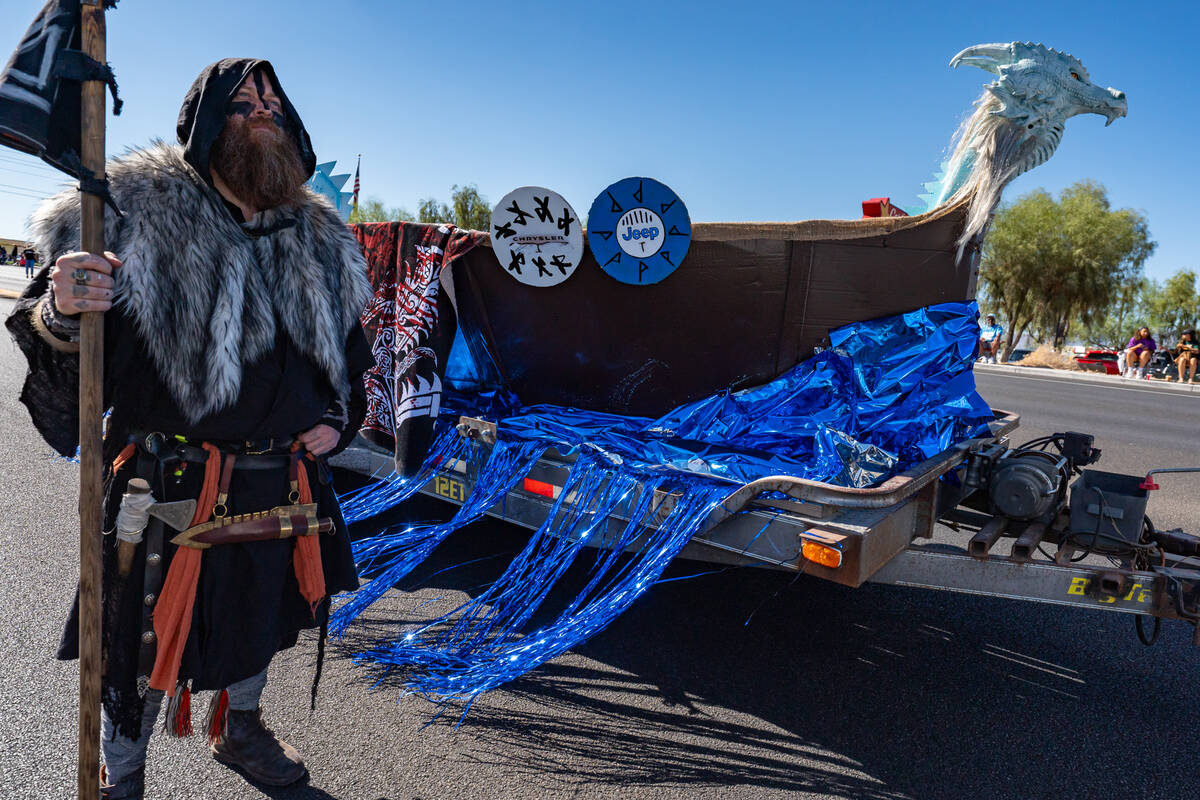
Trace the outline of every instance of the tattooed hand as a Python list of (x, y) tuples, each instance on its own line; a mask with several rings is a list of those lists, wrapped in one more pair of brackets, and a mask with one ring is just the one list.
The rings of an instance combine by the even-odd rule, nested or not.
[(107, 311), (111, 306), (114, 284), (113, 271), (123, 263), (112, 253), (108, 252), (102, 257), (83, 252), (64, 254), (58, 258), (50, 274), (54, 289), (56, 309), (62, 314), (71, 315), (86, 311)]
[(307, 451), (315, 456), (322, 455), (330, 451), (337, 445), (340, 438), (340, 433), (329, 425), (319, 424), (310, 430), (300, 433), (296, 437), (304, 446)]

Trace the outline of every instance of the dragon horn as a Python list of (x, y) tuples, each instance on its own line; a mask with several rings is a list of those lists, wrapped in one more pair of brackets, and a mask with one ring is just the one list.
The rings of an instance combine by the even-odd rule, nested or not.
[(1011, 44), (992, 43), (977, 45), (964, 49), (952, 58), (949, 65), (952, 69), (964, 64), (975, 66), (995, 74), (999, 74), (999, 67), (1012, 63), (1013, 57)]

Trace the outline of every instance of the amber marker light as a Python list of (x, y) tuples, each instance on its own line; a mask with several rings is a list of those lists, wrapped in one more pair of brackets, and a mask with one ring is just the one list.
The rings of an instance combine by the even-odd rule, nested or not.
[(805, 540), (802, 544), (802, 556), (807, 560), (828, 568), (835, 569), (842, 565), (842, 552), (838, 549), (830, 546)]

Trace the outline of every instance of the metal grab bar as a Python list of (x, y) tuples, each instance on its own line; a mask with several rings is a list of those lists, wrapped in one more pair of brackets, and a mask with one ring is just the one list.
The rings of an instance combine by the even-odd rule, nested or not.
[(877, 487), (869, 488), (844, 487), (782, 475), (762, 478), (745, 485), (728, 496), (721, 506), (710, 515), (709, 524), (714, 524), (741, 511), (745, 506), (760, 494), (771, 491), (781, 492), (793, 499), (845, 508), (878, 509), (890, 507), (908, 498), (943, 474), (975, 445), (993, 440), (1008, 433), (1019, 424), (1019, 416), (1012, 412), (993, 410), (997, 416), (990, 436), (965, 441), (889, 479)]

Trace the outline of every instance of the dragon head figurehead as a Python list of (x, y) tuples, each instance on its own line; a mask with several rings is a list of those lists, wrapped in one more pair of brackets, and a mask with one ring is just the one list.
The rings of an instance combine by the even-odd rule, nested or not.
[(964, 64), (979, 67), (999, 77), (985, 89), (999, 104), (988, 112), (1025, 125), (1035, 138), (1046, 138), (1053, 129), (1060, 131), (1065, 120), (1078, 114), (1095, 113), (1106, 117), (1108, 124), (1127, 113), (1126, 94), (1111, 88), (1102, 88), (1092, 83), (1085, 67), (1074, 56), (1037, 44), (1015, 42), (1008, 44), (985, 44), (967, 48), (951, 59), (950, 66), (954, 68)]
[(996, 75), (997, 79), (986, 86), (973, 114), (961, 127), (943, 179), (930, 207), (972, 196), (968, 221), (960, 246), (980, 233), (999, 201), (1003, 188), (1019, 175), (1047, 161), (1059, 145), (1067, 118), (1091, 112), (1106, 117), (1106, 125), (1127, 114), (1125, 93), (1093, 84), (1083, 64), (1075, 57), (1039, 44), (1015, 42), (1007, 44), (982, 44), (965, 49), (951, 59), (950, 66), (973, 65)]

